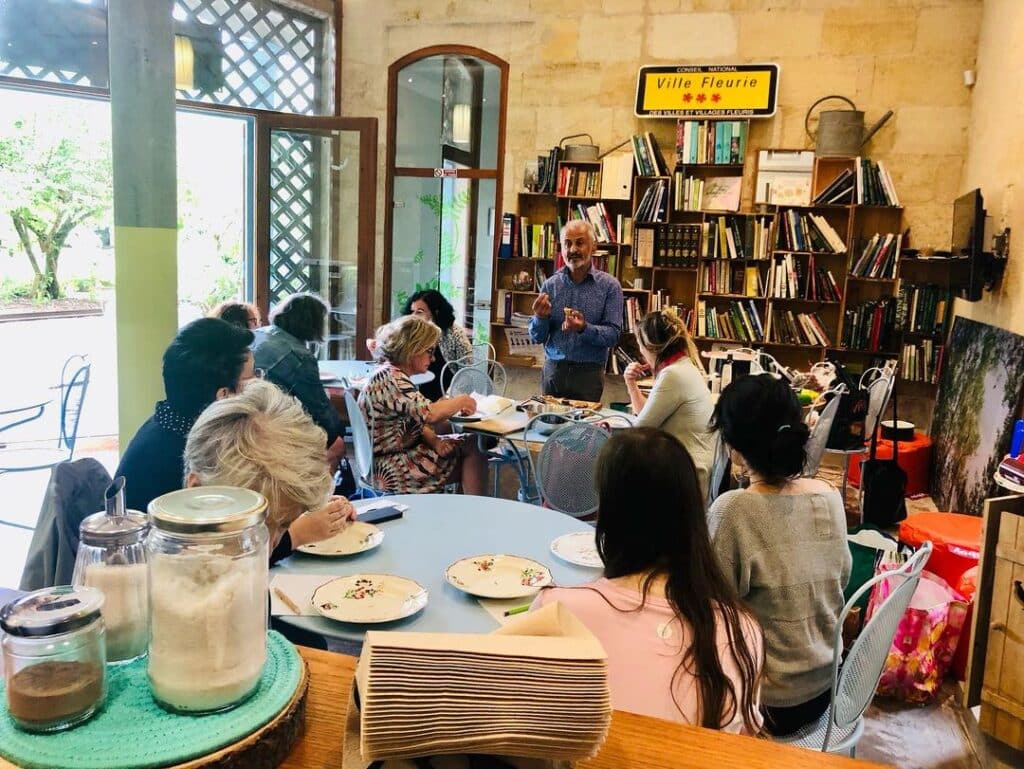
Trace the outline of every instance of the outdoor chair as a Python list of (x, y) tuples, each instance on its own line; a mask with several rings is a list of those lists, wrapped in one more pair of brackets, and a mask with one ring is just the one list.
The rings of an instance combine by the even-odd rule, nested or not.
[(352, 468), (358, 497), (362, 498), (379, 496), (382, 494), (374, 487), (372, 432), (361, 409), (351, 391), (345, 390), (344, 398), (352, 432), (353, 455)]
[[(543, 444), (535, 461), (531, 458), (531, 469), (541, 504), (577, 518), (585, 518), (596, 513), (598, 506), (597, 492), (594, 486), (594, 474), (597, 457), (601, 449), (610, 437), (609, 431), (593, 421), (578, 421), (563, 416), (566, 421), (555, 429)], [(542, 414), (533, 418), (527, 423), (524, 435), (529, 436), (537, 420), (551, 415)], [(591, 418), (600, 416), (592, 413)]]
[(844, 385), (840, 385), (828, 391), (834, 395), (820, 412), (817, 422), (812, 426), (806, 445), (806, 457), (802, 476), (813, 478), (819, 470), (833, 422), (843, 393), (846, 389)]
[[(24, 472), (50, 468), (60, 463), (73, 459), (82, 408), (90, 379), (91, 366), (83, 355), (73, 355), (66, 360), (62, 368), (60, 384), (51, 389), (59, 390), (60, 415), (58, 436), (54, 447), (15, 447), (0, 444), (0, 475), (7, 472)], [(0, 412), (0, 420), (11, 420), (0, 426), (0, 433), (41, 418), (52, 399)]]
[[(906, 612), (932, 550), (932, 542), (925, 542), (901, 568), (883, 573), (864, 584), (846, 603), (836, 624), (834, 639), (833, 683), (830, 706), (817, 722), (807, 725), (791, 735), (780, 737), (775, 741), (824, 752), (849, 754), (852, 758), (864, 729), (863, 714), (872, 701), (900, 622)], [(860, 599), (883, 580), (896, 580), (900, 583), (872, 614), (843, 661), (843, 627), (847, 616)]]

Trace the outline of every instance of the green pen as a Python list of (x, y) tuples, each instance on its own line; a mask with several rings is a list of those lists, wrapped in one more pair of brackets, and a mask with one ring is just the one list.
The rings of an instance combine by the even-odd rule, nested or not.
[(523, 605), (505, 611), (504, 616), (506, 617), (522, 613), (524, 613), (530, 609), (530, 605)]

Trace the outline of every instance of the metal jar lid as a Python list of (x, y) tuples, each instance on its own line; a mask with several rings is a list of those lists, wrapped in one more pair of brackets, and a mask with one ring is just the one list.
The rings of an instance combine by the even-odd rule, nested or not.
[(150, 524), (146, 515), (137, 511), (129, 510), (122, 516), (113, 517), (104, 512), (96, 513), (85, 518), (80, 525), (80, 542), (85, 545), (98, 546), (124, 545), (140, 542), (144, 539)]
[(42, 589), (25, 595), (9, 603), (0, 610), (0, 627), (12, 636), (33, 637), (46, 637), (65, 633), (86, 626), (99, 618), (104, 599), (103, 593), (96, 588), (63, 586)]
[(163, 531), (185, 534), (226, 533), (237, 532), (265, 521), (267, 502), (263, 495), (247, 489), (223, 486), (207, 486), (182, 489), (161, 496), (151, 501), (147, 509), (153, 526)]

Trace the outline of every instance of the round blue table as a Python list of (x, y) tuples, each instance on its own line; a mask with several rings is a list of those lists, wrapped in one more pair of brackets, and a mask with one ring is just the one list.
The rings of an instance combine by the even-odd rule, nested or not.
[[(275, 573), (341, 575), (361, 573), (393, 574), (413, 579), (429, 591), (428, 605), (420, 612), (406, 619), (373, 625), (343, 623), (316, 616), (281, 616), (279, 621), (335, 639), (362, 642), (365, 631), (399, 629), (411, 631), (473, 633), (490, 632), (496, 628), (495, 621), (474, 598), (449, 585), (443, 575), (448, 565), (466, 556), (494, 553), (527, 556), (548, 566), (557, 585), (578, 585), (598, 578), (601, 570), (575, 566), (562, 561), (550, 552), (550, 542), (563, 534), (594, 529), (587, 524), (553, 510), (503, 499), (453, 494), (394, 495), (386, 500), (408, 505), (403, 518), (378, 524), (386, 534), (380, 547), (354, 556), (332, 558), (295, 553), (270, 570), (272, 577)], [(383, 501), (379, 499), (354, 502), (356, 509)]]

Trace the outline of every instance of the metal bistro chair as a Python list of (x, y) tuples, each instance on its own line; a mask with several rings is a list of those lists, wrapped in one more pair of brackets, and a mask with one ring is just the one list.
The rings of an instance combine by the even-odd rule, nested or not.
[[(531, 458), (531, 469), (541, 503), (551, 508), (577, 518), (583, 518), (594, 514), (598, 507), (598, 498), (594, 483), (594, 471), (597, 457), (601, 449), (610, 437), (609, 431), (593, 421), (582, 421), (558, 414), (565, 419), (565, 423), (557, 427), (545, 441), (535, 461)], [(542, 414), (533, 418), (527, 423), (524, 435), (528, 436), (537, 421), (546, 415)], [(595, 412), (590, 412), (591, 417), (602, 418)]]
[(821, 411), (817, 421), (812, 427), (806, 445), (806, 455), (803, 476), (812, 478), (817, 474), (825, 451), (830, 431), (836, 415), (842, 395), (846, 390), (846, 386), (841, 384), (826, 392), (833, 393), (832, 397)]
[[(54, 448), (40, 447), (12, 448), (5, 446), (0, 447), (0, 474), (8, 472), (23, 472), (50, 468), (62, 462), (73, 459), (82, 408), (90, 379), (91, 366), (83, 355), (73, 355), (66, 360), (62, 368), (60, 384), (53, 388), (59, 390), (60, 408), (59, 432)], [(0, 412), (0, 419), (7, 418), (14, 420), (0, 428), (0, 432), (41, 418), (50, 400)]]
[(719, 431), (717, 435), (713, 462), (709, 474), (707, 505), (708, 509), (719, 495), (730, 461), (728, 449)]
[(851, 449), (825, 449), (829, 454), (843, 455), (842, 479), (842, 494), (845, 502), (848, 487), (849, 465), (851, 456), (862, 456), (868, 452), (870, 439), (876, 430), (889, 401), (895, 384), (895, 370), (874, 367), (865, 370), (859, 381), (859, 388), (868, 390), (868, 408), (865, 418), (864, 432), (865, 444)]
[(380, 496), (381, 492), (374, 486), (372, 432), (360, 407), (350, 391), (346, 390), (344, 396), (346, 407), (350, 421), (353, 443), (353, 472), (359, 497), (364, 498), (368, 495), (372, 497)]
[(485, 366), (471, 365), (458, 369), (454, 374), (447, 391), (448, 396), (476, 393), (482, 395), (495, 395), (504, 396), (506, 388), (507, 379), (505, 370), (502, 364), (492, 361), (487, 361)]
[[(834, 639), (833, 683), (830, 707), (818, 721), (801, 728), (797, 733), (776, 739), (776, 741), (823, 752), (848, 754), (853, 757), (864, 728), (863, 714), (872, 700), (900, 621), (906, 612), (932, 549), (932, 542), (925, 542), (901, 568), (882, 573), (866, 583), (847, 601), (836, 624)], [(845, 619), (860, 598), (871, 590), (879, 581), (892, 579), (901, 580), (870, 618), (843, 661), (843, 643), (842, 632)]]

